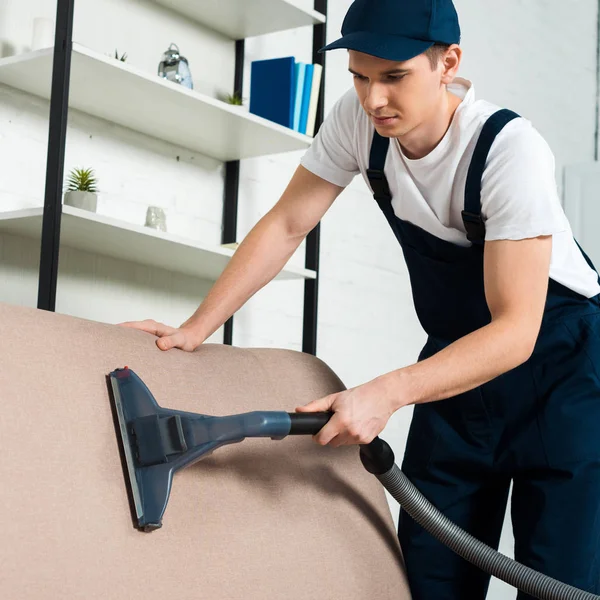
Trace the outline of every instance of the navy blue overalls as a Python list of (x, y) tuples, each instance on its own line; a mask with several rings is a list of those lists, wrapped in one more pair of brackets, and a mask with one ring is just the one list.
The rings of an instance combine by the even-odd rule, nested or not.
[[(550, 279), (543, 321), (533, 354), (527, 362), (479, 387), (451, 399), (415, 405), (402, 470), (431, 502), (453, 521), (490, 546), (498, 548), (511, 479), (513, 483), (512, 516), (516, 560), (557, 579), (593, 593), (600, 593), (600, 297), (589, 299)], [(390, 139), (373, 134), (368, 175), (374, 196), (401, 245), (409, 273), (416, 312), (428, 338), (418, 360), (424, 360), (461, 337), (491, 322), (484, 292), (483, 266), (485, 227), (481, 214), (481, 181), (490, 147), (505, 124), (520, 116), (506, 109), (494, 113), (483, 126), (468, 172), (463, 219), (471, 246), (459, 246), (434, 236), (394, 214), (384, 168)], [(414, 600), (481, 600), (488, 593), (489, 577), (430, 536), (401, 509), (398, 532)], [(519, 600), (531, 597), (520, 592)]]

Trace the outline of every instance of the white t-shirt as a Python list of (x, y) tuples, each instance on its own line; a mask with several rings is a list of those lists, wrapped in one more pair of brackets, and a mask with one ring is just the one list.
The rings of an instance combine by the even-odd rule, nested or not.
[[(510, 239), (515, 240), (545, 235), (553, 235), (550, 278), (587, 297), (600, 293), (597, 274), (590, 268), (575, 242), (570, 225), (562, 208), (555, 179), (555, 159), (550, 147), (529, 120), (522, 117), (513, 120), (505, 126), (492, 145), (482, 179), (481, 213), (486, 225), (486, 240)], [(391, 138), (384, 171), (392, 194), (392, 206), (397, 217), (417, 225), (437, 237), (459, 245), (469, 246), (461, 215), (464, 205), (464, 196), (467, 173), (479, 134), (487, 119), (501, 107), (482, 100), (475, 100), (474, 86), (469, 80), (457, 77), (448, 87), (449, 91), (462, 99), (448, 130), (438, 145), (425, 157), (413, 161), (405, 156), (397, 139)], [(301, 160), (302, 166), (320, 177), (339, 186), (346, 187), (359, 172), (371, 188), (366, 174), (374, 127), (361, 105), (355, 91), (352, 87), (338, 101), (324, 120), (312, 144)]]

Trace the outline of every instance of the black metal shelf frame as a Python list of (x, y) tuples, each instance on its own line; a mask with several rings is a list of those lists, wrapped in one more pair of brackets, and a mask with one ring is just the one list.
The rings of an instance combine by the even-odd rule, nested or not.
[[(74, 6), (75, 0), (57, 0), (56, 22), (51, 95), (45, 193), (40, 254), (38, 289), (38, 309), (55, 311), (59, 258), (61, 219), (62, 215), (62, 194), (69, 100), (69, 92)], [(316, 279), (305, 279), (304, 296), (302, 351), (316, 356), (319, 270), (320, 224), (308, 234), (306, 241), (305, 267), (316, 272)], [(230, 161), (225, 164), (225, 176), (222, 231), (222, 244), (237, 242), (237, 222), (240, 161)], [(325, 54), (319, 54), (318, 50), (326, 44), (326, 24), (313, 25), (313, 40), (312, 61), (322, 65), (323, 69), (316, 119), (315, 134), (322, 122), (324, 114)], [(235, 41), (235, 62), (234, 91), (242, 95), (244, 68), (244, 56), (245, 40)], [(233, 337), (233, 316), (224, 325), (224, 343), (231, 345)], [(327, 17), (327, 0), (314, 0), (314, 9)]]

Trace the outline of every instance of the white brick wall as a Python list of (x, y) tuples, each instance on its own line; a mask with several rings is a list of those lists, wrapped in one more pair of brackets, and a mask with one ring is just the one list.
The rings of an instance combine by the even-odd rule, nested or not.
[[(456, 0), (463, 30), (464, 59), (460, 74), (474, 81), (477, 95), (517, 111), (531, 119), (549, 142), (557, 158), (557, 182), (560, 188), (563, 165), (593, 159), (595, 124), (596, 0), (571, 0), (567, 3), (550, 0)], [(357, 179), (342, 195), (322, 221), (318, 354), (352, 387), (383, 373), (413, 362), (424, 339), (414, 313), (406, 270), (398, 247), (362, 181)], [(212, 243), (219, 243), (223, 185), (222, 163), (74, 111), (70, 113), (65, 167), (94, 166), (100, 181), (99, 212), (142, 224), (148, 203), (165, 206), (170, 231)], [(131, 64), (155, 73), (162, 52), (174, 41), (190, 61), (196, 89), (214, 95), (232, 90), (235, 45), (230, 41), (145, 0), (76, 0), (74, 40), (102, 53), (127, 52)], [(75, 251), (62, 249), (56, 311), (108, 322), (150, 317), (176, 325), (188, 317), (208, 290), (206, 281)], [(46, 154), (48, 103), (0, 85), (0, 210), (43, 205)], [(277, 281), (258, 293), (236, 316), (234, 344), (301, 349), (303, 283)], [(299, 161), (300, 152), (243, 161), (241, 171), (239, 238), (276, 202)], [(12, 236), (0, 236), (0, 301), (36, 306), (39, 246)], [(28, 50), (33, 17), (54, 17), (55, 3), (48, 0), (3, 0), (0, 4), (0, 56)], [(311, 58), (311, 28), (248, 39), (246, 46), (246, 64), (257, 58), (291, 55), (308, 62)], [(326, 109), (352, 84), (344, 52), (332, 52), (327, 56)], [(383, 435), (401, 461), (411, 409), (396, 412)], [(328, 40), (336, 38), (350, 0), (329, 0)], [(514, 590), (493, 581), (490, 599), (515, 598)], [(510, 528), (507, 524), (501, 550), (511, 553)], [(295, 264), (303, 265), (303, 246), (292, 259)], [(248, 97), (250, 68), (246, 69), (244, 96)], [(389, 499), (395, 518), (398, 507)], [(210, 341), (221, 341), (220, 331)], [(311, 0), (297, 3), (310, 8)]]

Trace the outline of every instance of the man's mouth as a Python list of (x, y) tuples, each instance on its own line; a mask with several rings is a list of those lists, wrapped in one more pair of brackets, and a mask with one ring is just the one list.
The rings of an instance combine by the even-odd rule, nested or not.
[(371, 115), (371, 116), (373, 120), (376, 125), (387, 125), (392, 123), (396, 118), (395, 116), (385, 116), (377, 117), (373, 115)]

